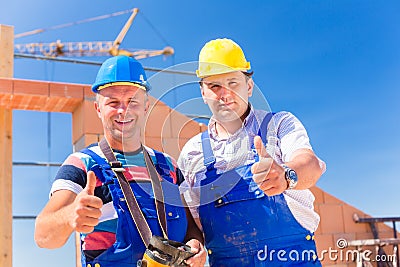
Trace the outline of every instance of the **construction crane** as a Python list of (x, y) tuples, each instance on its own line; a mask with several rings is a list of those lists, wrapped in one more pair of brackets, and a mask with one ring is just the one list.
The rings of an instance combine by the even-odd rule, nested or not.
[[(161, 50), (137, 50), (135, 51), (120, 49), (120, 45), (132, 24), (134, 19), (139, 11), (137, 7), (133, 9), (110, 14), (72, 23), (65, 24), (52, 27), (51, 29), (56, 29), (70, 26), (76, 24), (102, 19), (112, 16), (116, 16), (132, 11), (132, 13), (114, 41), (100, 41), (78, 42), (61, 42), (60, 40), (50, 43), (40, 43), (18, 44), (14, 45), (14, 54), (33, 55), (43, 55), (47, 57), (57, 57), (61, 56), (68, 57), (95, 56), (105, 56), (110, 55), (114, 56), (119, 55), (125, 55), (140, 59), (162, 55), (166, 56), (175, 54), (173, 48), (168, 46)], [(43, 32), (47, 29), (39, 29), (15, 35), (15, 38), (18, 38)]]

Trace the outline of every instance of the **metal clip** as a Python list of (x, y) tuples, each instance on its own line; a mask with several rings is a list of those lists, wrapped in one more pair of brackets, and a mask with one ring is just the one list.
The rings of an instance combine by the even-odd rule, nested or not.
[(125, 169), (121, 167), (122, 168), (115, 167), (117, 168), (112, 168), (113, 171), (118, 172), (124, 172), (125, 170)]
[(114, 162), (110, 162), (111, 168), (113, 171), (118, 172), (123, 172), (126, 170), (122, 167), (122, 163), (118, 161), (112, 161)]

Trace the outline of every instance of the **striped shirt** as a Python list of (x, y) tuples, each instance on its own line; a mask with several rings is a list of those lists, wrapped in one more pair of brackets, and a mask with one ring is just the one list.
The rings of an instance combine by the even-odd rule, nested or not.
[[(94, 231), (88, 234), (81, 234), (82, 242), (82, 249), (86, 255), (94, 258), (96, 256), (113, 245), (116, 240), (116, 233), (118, 216), (113, 204), (111, 194), (107, 186), (102, 184), (98, 177), (95, 191), (95, 195), (102, 199), (103, 205), (101, 209), (102, 214), (99, 219), (99, 223), (94, 229)], [(97, 163), (87, 154), (80, 152), (76, 152), (68, 156), (57, 173), (51, 189), (50, 195), (56, 191), (61, 190), (68, 190), (78, 194), (81, 192), (86, 185), (87, 177), (87, 171), (91, 169)], [(143, 152), (141, 149), (135, 152), (125, 153), (114, 150), (114, 154), (125, 170), (124, 174), (128, 181), (136, 179), (146, 179), (150, 181), (146, 167)], [(170, 170), (176, 170), (169, 172), (174, 184), (179, 183), (183, 180), (182, 175), (176, 167), (176, 162), (168, 155), (164, 154)], [(96, 143), (88, 147), (88, 148), (103, 158), (106, 158)], [(154, 151), (146, 146), (146, 149), (152, 158), (153, 162), (156, 162)]]
[[(244, 121), (241, 128), (233, 134), (227, 138), (221, 138), (217, 135), (215, 127), (215, 120), (211, 119), (208, 126), (211, 144), (216, 161), (214, 166), (219, 174), (241, 166), (255, 163), (255, 152), (252, 146), (254, 137), (259, 133), (259, 126), (268, 111), (251, 109), (249, 114)], [(290, 161), (293, 152), (299, 149), (312, 149), (306, 130), (300, 121), (292, 114), (288, 112), (279, 112), (273, 115), (267, 127), (267, 141), (266, 150), (274, 159), (279, 165)], [(185, 200), (189, 206), (194, 218), (199, 218), (199, 214), (198, 209), (200, 201), (200, 181), (206, 178), (205, 174), (206, 168), (203, 161), (201, 134), (198, 134), (188, 141), (183, 148), (178, 161), (178, 166), (186, 179), (180, 186), (181, 193), (185, 196)], [(320, 219), (318, 214), (314, 210), (313, 203), (315, 198), (309, 189), (305, 190), (287, 190), (283, 193), (289, 208), (298, 222), (309, 231), (313, 232), (317, 229)], [(318, 158), (322, 172), (325, 172), (326, 167), (324, 162)]]

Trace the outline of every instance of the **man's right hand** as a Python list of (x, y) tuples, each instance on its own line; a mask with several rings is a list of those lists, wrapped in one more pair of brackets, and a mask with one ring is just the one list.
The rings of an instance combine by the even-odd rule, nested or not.
[(95, 226), (99, 223), (99, 219), (101, 215), (101, 209), (103, 205), (102, 200), (98, 197), (94, 195), (94, 191), (96, 186), (96, 174), (92, 171), (87, 172), (87, 182), (86, 186), (83, 191), (79, 193), (74, 201), (74, 205), (73, 214), (71, 214), (70, 224), (76, 232), (88, 233), (93, 231)]

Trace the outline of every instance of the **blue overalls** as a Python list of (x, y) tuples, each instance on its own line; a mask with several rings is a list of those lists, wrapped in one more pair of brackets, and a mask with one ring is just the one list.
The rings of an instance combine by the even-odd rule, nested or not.
[[(116, 234), (116, 241), (112, 246), (90, 262), (86, 262), (85, 257), (82, 252), (82, 266), (103, 267), (129, 267), (136, 266), (137, 261), (142, 258), (145, 251), (145, 246), (141, 238), (130, 213), (118, 181), (106, 160), (87, 148), (80, 151), (83, 153), (88, 154), (98, 163), (91, 168), (102, 183), (107, 185), (111, 193), (114, 207), (118, 215)], [(154, 150), (156, 157), (151, 159), (155, 162), (157, 171), (163, 179), (161, 183), (164, 195), (166, 218), (167, 216), (167, 224), (168, 238), (176, 241), (183, 242), (187, 228), (187, 220), (185, 211), (180, 196), (178, 185), (173, 184), (169, 172), (169, 167), (163, 154)], [(160, 224), (159, 225), (155, 204), (154, 193), (150, 182), (145, 182), (139, 183), (132, 181), (130, 185), (139, 204), (153, 235), (163, 236)]]
[[(252, 179), (251, 164), (239, 167), (226, 172), (218, 174), (215, 167), (215, 157), (212, 150), (208, 131), (202, 133), (202, 143), (204, 158), (204, 163), (206, 167), (206, 178), (201, 181), (199, 214), (205, 237), (206, 247), (208, 251), (210, 266), (237, 266), (321, 266), (317, 256), (313, 234), (299, 224), (290, 211), (283, 194), (270, 197), (263, 192)], [(273, 114), (269, 113), (264, 119), (260, 128), (266, 131), (268, 122)], [(266, 142), (266, 133), (257, 132), (263, 139), (264, 145)], [(255, 161), (258, 161), (258, 155), (255, 153)]]

